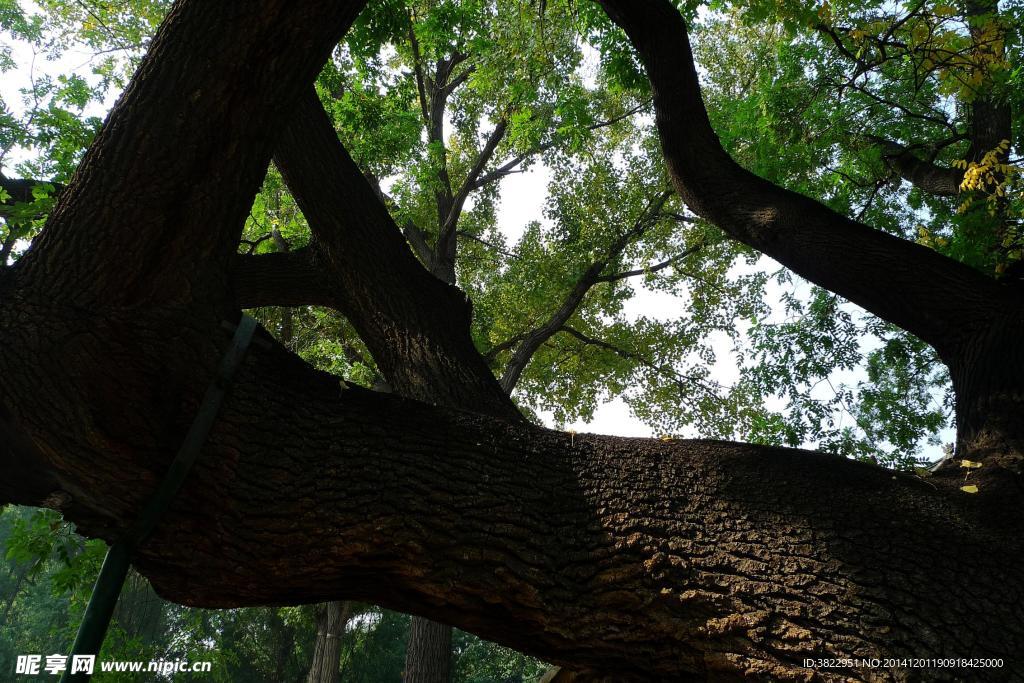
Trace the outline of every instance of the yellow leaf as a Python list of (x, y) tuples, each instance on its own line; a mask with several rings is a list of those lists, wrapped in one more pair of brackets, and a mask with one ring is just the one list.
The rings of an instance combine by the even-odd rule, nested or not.
[(971, 494), (975, 494), (979, 492), (978, 486), (974, 485), (966, 485), (961, 487), (961, 490), (967, 493)]
[(961, 467), (964, 468), (974, 469), (982, 467), (982, 463), (965, 459), (961, 461)]

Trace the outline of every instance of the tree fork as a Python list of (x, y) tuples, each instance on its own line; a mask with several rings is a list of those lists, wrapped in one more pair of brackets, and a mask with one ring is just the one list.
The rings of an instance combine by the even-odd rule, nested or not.
[(326, 276), (334, 285), (340, 310), (349, 318), (395, 391), (401, 395), (447, 406), (469, 409), (517, 421), (523, 419), (509, 398), (504, 394), (472, 342), (470, 335), (470, 302), (459, 289), (433, 276), (417, 261), (390, 214), (340, 142), (337, 133), (311, 87), (296, 100), (294, 116), (275, 155), (276, 163), (309, 223)]

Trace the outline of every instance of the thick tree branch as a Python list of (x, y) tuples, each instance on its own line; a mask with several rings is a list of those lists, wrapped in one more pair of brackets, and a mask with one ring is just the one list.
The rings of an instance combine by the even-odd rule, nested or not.
[(985, 326), (996, 308), (1011, 297), (1007, 289), (974, 270), (922, 246), (889, 235), (841, 216), (815, 201), (776, 186), (742, 169), (726, 154), (710, 124), (702, 100), (685, 24), (676, 9), (666, 0), (600, 0), (614, 21), (624, 28), (638, 50), (654, 88), (658, 128), (674, 184), (689, 207), (726, 231), (729, 235), (765, 253), (810, 280), (838, 294), (931, 343), (948, 360), (965, 337)]
[(239, 255), (235, 258), (232, 279), (237, 301), (242, 308), (251, 308), (265, 306), (280, 306), (289, 307), (314, 305), (338, 308), (337, 298), (321, 265), (317, 263), (314, 250), (309, 247), (291, 252), (278, 252), (259, 255)]
[[(478, 187), (477, 182), (481, 174), (492, 158), (498, 146), (505, 136), (508, 126), (507, 119), (502, 118), (497, 123), (479, 153), (456, 196), (457, 213), (461, 213), (462, 206), (470, 193)], [(453, 219), (457, 220), (457, 215), (449, 215), (448, 224), (452, 223)]]
[[(1007, 657), (1024, 643), (1018, 607), (1024, 599), (1020, 516), (993, 516), (995, 500), (959, 493), (960, 475), (931, 484), (873, 466), (801, 451), (707, 441), (664, 442), (559, 433), (437, 408), (356, 388), (339, 389), (338, 379), (314, 372), (280, 347), (254, 347), (193, 475), (153, 537), (143, 546), (136, 565), (162, 596), (188, 604), (215, 607), (359, 599), (448, 622), (550, 661), (624, 680), (695, 680), (753, 672), (772, 681), (804, 675), (803, 656), (1004, 656), (1007, 672), (1021, 673), (1020, 663)], [(174, 446), (157, 438), (166, 415), (158, 406), (133, 401), (131, 430), (105, 422), (105, 411), (124, 408), (102, 379), (116, 363), (122, 380), (186, 368), (208, 352), (206, 335), (167, 336), (157, 314), (106, 322), (78, 319), (83, 334), (45, 340), (36, 353), (44, 364), (59, 358), (80, 371), (57, 376), (18, 411), (43, 456), (0, 487), (5, 500), (39, 503), (14, 482), (52, 471), (69, 497), (62, 509), (84, 533), (110, 538), (131, 520)], [(34, 380), (23, 365), (0, 360), (0, 391), (22, 393)], [(8, 331), (10, 307), (0, 306), (0, 326)], [(202, 380), (186, 387), (189, 405)], [(95, 440), (105, 442), (104, 458), (96, 458)], [(91, 411), (65, 413), (73, 405), (91, 405)], [(53, 428), (55, 415), (76, 415)], [(176, 418), (187, 426), (189, 409)]]
[[(448, 167), (448, 152), (444, 134), (444, 115), (449, 97), (453, 91), (449, 86), (448, 81), (455, 66), (469, 57), (462, 53), (454, 53), (449, 58), (440, 60), (436, 64), (433, 78), (427, 80), (427, 95), (430, 103), (426, 122), (428, 141), (433, 148), (432, 152), (437, 168), (437, 176), (441, 184), (435, 193), (439, 231), (438, 242), (434, 247), (435, 259), (444, 260), (441, 243), (443, 228), (452, 212), (455, 200), (453, 187)], [(453, 272), (443, 264), (434, 263), (430, 266), (434, 274), (454, 285)]]
[(507, 131), (508, 121), (504, 117), (498, 121), (478, 155), (459, 189), (447, 204), (448, 212), (439, 226), (439, 232), (432, 265), (432, 269), (436, 276), (454, 283), (455, 275), (454, 270), (457, 253), (457, 242), (456, 235), (458, 226), (466, 201), (473, 190), (477, 188), (476, 183), (483, 170), (490, 161)]
[(582, 274), (559, 306), (542, 325), (526, 334), (513, 353), (500, 379), (501, 386), (507, 393), (511, 393), (533, 356), (542, 345), (562, 327), (576, 311), (606, 265), (606, 261), (599, 261), (590, 265)]
[(417, 261), (387, 210), (337, 138), (335, 130), (311, 88), (293, 101), (293, 119), (284, 134), (274, 160), (310, 225), (319, 259), (329, 274), (341, 309), (369, 348), (382, 373), (400, 395), (450, 406), (472, 404), (481, 412), (516, 420), (522, 419), (516, 408), (500, 389), (470, 339), (470, 305), (463, 293), (433, 276)]
[(943, 167), (921, 158), (910, 149), (895, 142), (878, 140), (883, 147), (883, 157), (887, 164), (902, 178), (927, 193), (942, 196), (954, 196), (959, 194), (964, 173), (961, 169)]

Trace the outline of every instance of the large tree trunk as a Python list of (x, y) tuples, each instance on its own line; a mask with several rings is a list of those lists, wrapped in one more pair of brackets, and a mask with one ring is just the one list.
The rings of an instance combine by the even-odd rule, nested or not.
[[(1024, 573), (1023, 495), (1010, 467), (984, 466), (1008, 483), (966, 495), (958, 472), (926, 479), (815, 453), (712, 441), (668, 442), (563, 434), (492, 416), (505, 410), (492, 398), (490, 417), (344, 386), (260, 334), (188, 482), (134, 562), (159, 593), (180, 603), (216, 607), (360, 599), (446, 622), (586, 674), (599, 671), (615, 680), (703, 680), (747, 675), (768, 680), (808, 680), (804, 657), (1003, 657), (1003, 669), (928, 670), (928, 678), (1000, 680), (1024, 677)], [(228, 279), (239, 231), (285, 114), (360, 3), (266, 0), (235, 6), (186, 0), (173, 9), (154, 46), (32, 251), (0, 279), (0, 501), (53, 505), (88, 535), (113, 539), (133, 521), (176, 450), (230, 338), (221, 323), (238, 315)], [(958, 391), (1008, 406), (997, 420), (976, 409), (979, 434), (997, 433), (1001, 455), (1020, 457), (1019, 366), (999, 374), (992, 351), (1019, 358), (1020, 294), (937, 256), (846, 222), (832, 223), (814, 203), (761, 185), (728, 188), (748, 176), (705, 177), (695, 186), (672, 97), (660, 79), (678, 69), (685, 41), (667, 52), (642, 50), (658, 92), (659, 121), (676, 182), (737, 235), (787, 259), (799, 271), (923, 335), (952, 335), (934, 342), (951, 362)], [(632, 38), (679, 39), (680, 20), (653, 0), (606, 1), (618, 20), (642, 22)], [(853, 665), (816, 673), (822, 679), (915, 679), (915, 670)], [(412, 334), (394, 343), (427, 346), (443, 367), (458, 365), (458, 347), (423, 338)], [(709, 188), (736, 202), (734, 214), (715, 203)], [(713, 154), (708, 165), (729, 174), (729, 165)], [(979, 440), (965, 440), (966, 457)]]
[(317, 632), (314, 644), (313, 656), (306, 683), (338, 683), (340, 679), (341, 640), (352, 611), (352, 603), (348, 601), (332, 601), (318, 606), (317, 625)]
[(424, 618), (414, 617), (411, 622), (406, 658), (404, 681), (408, 683), (434, 683), (440, 681), (449, 681), (451, 676), (452, 644), (452, 627)]
[[(1024, 645), (1020, 495), (1006, 500), (962, 494), (951, 485), (813, 453), (715, 442), (660, 442), (562, 434), (439, 409), (355, 388), (339, 392), (337, 380), (311, 372), (282, 349), (255, 350), (192, 479), (136, 562), (162, 595), (185, 604), (215, 606), (297, 603), (350, 597), (429, 616), (552, 661), (625, 679), (704, 677), (711, 671), (754, 671), (777, 679), (804, 676), (802, 657), (1009, 656)], [(47, 344), (44, 357), (87, 368), (80, 379), (53, 380), (55, 391), (22, 419), (75, 496), (65, 512), (85, 533), (109, 535), (129, 522), (150, 484), (137, 483), (167, 456), (117, 440), (85, 413), (56, 433), (49, 426), (77, 405), (91, 405), (97, 415), (121, 401), (87, 389), (112, 367), (85, 362), (106, 346), (121, 367), (157, 367), (165, 357), (181, 357), (201, 341), (164, 345), (122, 327), (122, 342), (78, 340), (72, 347)], [(3, 362), (3, 389), (28, 395), (30, 376)], [(151, 434), (157, 417), (133, 411), (141, 434)], [(103, 459), (83, 433), (107, 441)], [(4, 490), (4, 496), (28, 503), (17, 491)]]

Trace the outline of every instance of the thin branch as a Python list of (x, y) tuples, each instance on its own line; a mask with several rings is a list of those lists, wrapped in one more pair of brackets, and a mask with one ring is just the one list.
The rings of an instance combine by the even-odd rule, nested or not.
[(273, 235), (269, 232), (253, 240), (249, 240), (242, 238), (239, 240), (240, 244), (248, 245), (247, 255), (252, 255), (258, 247), (259, 245), (268, 240), (272, 239)]
[(513, 336), (507, 340), (496, 345), (483, 354), (484, 359), (490, 364), (494, 361), (499, 354), (512, 348), (515, 346), (529, 334), (524, 332)]
[(424, 125), (429, 127), (430, 116), (428, 108), (428, 103), (425, 82), (425, 78), (422, 65), (422, 58), (418, 40), (415, 33), (415, 11), (410, 9), (407, 13), (409, 21), (409, 38), (413, 56), (413, 64), (422, 116)]
[(640, 275), (656, 273), (677, 263), (699, 251), (704, 246), (703, 243), (699, 243), (670, 258), (655, 265), (639, 269), (598, 276), (597, 282), (612, 282)]
[(517, 259), (518, 257), (513, 253), (488, 241), (481, 238), (466, 231), (460, 230), (457, 231), (457, 235), (476, 242), (486, 247), (491, 250), (496, 252), (510, 259)]
[(628, 360), (634, 361), (652, 370), (671, 381), (680, 389), (688, 388), (694, 385), (699, 385), (712, 396), (719, 400), (723, 400), (716, 392), (724, 386), (717, 382), (708, 382), (703, 379), (681, 374), (668, 364), (659, 364), (638, 353), (627, 350), (603, 340), (589, 336), (568, 325), (564, 325), (559, 331), (566, 333), (587, 345), (593, 346), (607, 350)]

